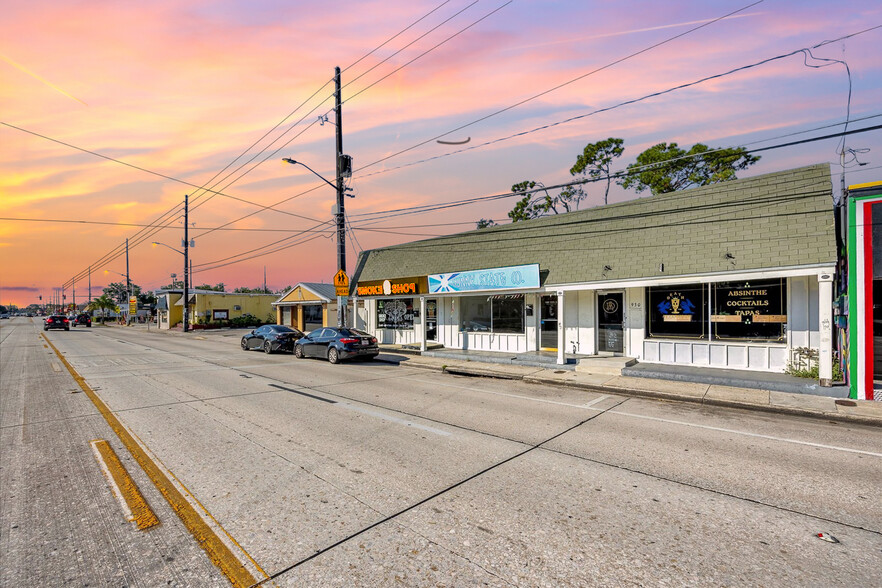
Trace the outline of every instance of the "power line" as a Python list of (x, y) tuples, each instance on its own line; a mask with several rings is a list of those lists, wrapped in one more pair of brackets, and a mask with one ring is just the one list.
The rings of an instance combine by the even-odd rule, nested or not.
[[(545, 130), (610, 111), (626, 106), (638, 103), (673, 92), (760, 66), (774, 61), (783, 59), (818, 48), (831, 43), (845, 40), (880, 28), (882, 25), (879, 25), (843, 36), (833, 40), (824, 41), (809, 48), (804, 48), (736, 68), (726, 72), (705, 77), (695, 81), (683, 84), (595, 110), (591, 112), (499, 138), (423, 159), (363, 175), (362, 177), (369, 177), (375, 175), (383, 174), (485, 147)], [(412, 150), (434, 140), (430, 139), (400, 152), (396, 155)], [(480, 119), (462, 127), (438, 136), (443, 137), (484, 119)], [(850, 104), (851, 84), (849, 80), (849, 106)], [(825, 67), (823, 66), (814, 66), (804, 63), (808, 67)], [(848, 120), (848, 114), (845, 124), (847, 130)]]
[(677, 39), (762, 3), (765, 0), (759, 0), (746, 6), (692, 28), (616, 60), (549, 89), (510, 105), (451, 130), (438, 135), (407, 148), (379, 159), (354, 171), (361, 171), (427, 144), (513, 109), (602, 71), (673, 41)]

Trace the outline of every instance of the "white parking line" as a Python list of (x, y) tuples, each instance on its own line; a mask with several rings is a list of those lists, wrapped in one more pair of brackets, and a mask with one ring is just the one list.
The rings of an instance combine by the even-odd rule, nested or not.
[(347, 402), (339, 402), (337, 405), (363, 414), (406, 426), (414, 428), (431, 433), (443, 436), (451, 436), (450, 432), (420, 424), (409, 420), (403, 419), (379, 412), (360, 407)]

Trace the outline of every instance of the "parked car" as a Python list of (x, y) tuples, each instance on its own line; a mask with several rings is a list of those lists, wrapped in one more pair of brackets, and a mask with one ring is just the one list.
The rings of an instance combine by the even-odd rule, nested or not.
[(284, 325), (264, 325), (243, 336), (241, 340), (241, 346), (243, 350), (261, 349), (268, 354), (279, 350), (291, 352), (293, 350), (295, 341), (305, 336), (301, 331)]
[(50, 329), (63, 329), (69, 332), (70, 328), (70, 321), (65, 315), (49, 315), (44, 321), (43, 331), (47, 331)]
[(87, 327), (91, 327), (92, 320), (90, 315), (85, 313), (81, 313), (75, 317), (75, 319), (71, 321), (71, 326), (78, 326), (82, 325)]
[(369, 359), (375, 358), (379, 353), (378, 339), (366, 332), (351, 328), (322, 327), (313, 331), (296, 342), (294, 348), (294, 355), (299, 358), (310, 357), (326, 358), (330, 363), (335, 364), (342, 360), (359, 357)]
[(0, 314), (0, 319), (9, 319), (10, 317), (9, 313), (4, 313)]

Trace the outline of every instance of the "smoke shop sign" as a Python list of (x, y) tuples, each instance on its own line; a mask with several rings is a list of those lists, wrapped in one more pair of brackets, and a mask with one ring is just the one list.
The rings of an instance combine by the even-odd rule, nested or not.
[(415, 277), (413, 278), (402, 278), (390, 280), (359, 282), (356, 289), (358, 297), (384, 296), (395, 296), (419, 294), (426, 292), (426, 277), (421, 278)]

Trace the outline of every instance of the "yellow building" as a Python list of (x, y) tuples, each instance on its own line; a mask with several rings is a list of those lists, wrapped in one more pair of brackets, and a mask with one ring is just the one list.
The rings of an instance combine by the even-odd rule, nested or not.
[[(233, 293), (202, 290), (189, 290), (189, 323), (197, 327), (201, 325), (223, 323), (249, 314), (262, 322), (271, 322), (276, 318), (272, 305), (277, 296), (273, 294)], [(157, 300), (158, 324), (160, 329), (171, 329), (183, 322), (183, 290), (160, 290), (155, 293)]]
[(335, 288), (333, 284), (300, 282), (272, 304), (276, 311), (276, 323), (283, 325), (290, 326), (306, 333), (323, 326), (336, 325), (337, 306)]

